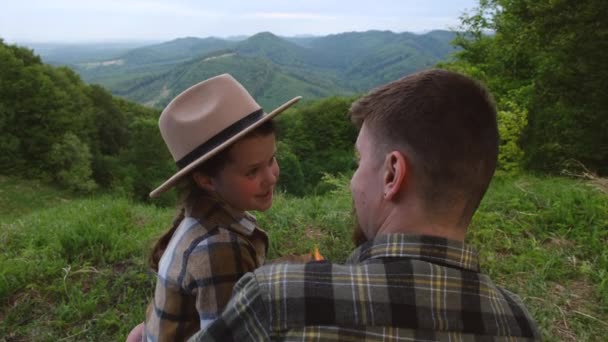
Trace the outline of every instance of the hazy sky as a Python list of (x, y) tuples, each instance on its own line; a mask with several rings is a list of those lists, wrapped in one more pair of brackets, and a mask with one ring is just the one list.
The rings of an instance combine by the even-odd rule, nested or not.
[(9, 42), (65, 42), (145, 40), (159, 41), (188, 36), (195, 37), (249, 35), (268, 30), (278, 35), (289, 36), (305, 34), (324, 35), (334, 33), (375, 29), (382, 30), (419, 32), (434, 29), (449, 29), (457, 26), (462, 13), (477, 6), (477, 0), (433, 0), (421, 1), (399, 0), (356, 0), (344, 1), (322, 0), (219, 0), (215, 1), (191, 0), (17, 0), (4, 2), (0, 11), (0, 37)]

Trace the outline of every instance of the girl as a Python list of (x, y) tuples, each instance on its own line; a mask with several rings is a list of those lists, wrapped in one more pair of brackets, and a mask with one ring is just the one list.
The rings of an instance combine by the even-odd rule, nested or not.
[[(162, 136), (180, 171), (149, 194), (154, 197), (178, 184), (182, 197), (180, 211), (171, 228), (157, 241), (150, 259), (150, 265), (158, 274), (154, 298), (147, 311), (143, 335), (150, 341), (174, 341), (185, 340), (197, 331), (203, 329), (219, 315), (229, 300), (234, 284), (245, 273), (253, 270), (264, 263), (268, 244), (267, 234), (257, 226), (255, 218), (245, 211), (252, 210), (265, 211), (271, 207), (274, 189), (279, 173), (276, 157), (275, 132), (271, 119), (298, 101), (300, 97), (294, 98), (268, 114), (264, 112), (242, 85), (229, 75), (224, 74), (196, 84), (173, 99), (160, 116), (159, 125)], [(140, 333), (141, 325), (133, 330), (128, 339)]]

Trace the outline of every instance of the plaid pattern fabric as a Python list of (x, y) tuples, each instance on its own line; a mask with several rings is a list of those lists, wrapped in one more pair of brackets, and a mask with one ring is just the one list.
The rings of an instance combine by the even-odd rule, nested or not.
[(266, 266), (244, 276), (236, 285), (234, 297), (220, 317), (205, 330), (197, 333), (190, 341), (377, 341), (531, 341), (540, 339), (536, 325), (517, 296), (496, 286), (487, 276), (479, 273), (478, 259), (472, 249), (462, 243), (435, 237), (394, 234), (380, 237), (364, 244), (354, 251), (345, 266), (324, 262), (313, 262), (303, 265), (286, 265), (282, 264)]
[(230, 299), (234, 285), (242, 275), (259, 267), (264, 263), (268, 241), (267, 235), (256, 226), (255, 218), (247, 213), (234, 210), (216, 198), (204, 194), (190, 208), (186, 208), (185, 217), (174, 233), (160, 261), (154, 298), (146, 313), (145, 332), (145, 341), (177, 341), (184, 340), (216, 319)]

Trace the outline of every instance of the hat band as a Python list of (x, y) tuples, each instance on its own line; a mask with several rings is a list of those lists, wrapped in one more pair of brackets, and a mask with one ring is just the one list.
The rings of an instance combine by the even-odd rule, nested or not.
[(200, 157), (206, 154), (223, 143), (254, 123), (263, 117), (264, 111), (260, 109), (244, 117), (226, 128), (212, 138), (200, 145), (176, 162), (177, 167), (181, 169), (193, 162)]

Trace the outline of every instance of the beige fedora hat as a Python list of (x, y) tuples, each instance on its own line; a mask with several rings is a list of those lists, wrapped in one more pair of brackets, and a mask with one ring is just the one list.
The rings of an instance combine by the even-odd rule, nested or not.
[(293, 98), (269, 113), (265, 113), (243, 86), (229, 74), (224, 74), (203, 81), (187, 89), (172, 100), (162, 112), (159, 119), (159, 126), (161, 134), (178, 168), (176, 173), (150, 193), (150, 197), (155, 197), (174, 186), (181, 178), (189, 173), (199, 165), (213, 156), (265, 122), (282, 112), (302, 98), (300, 96)]

